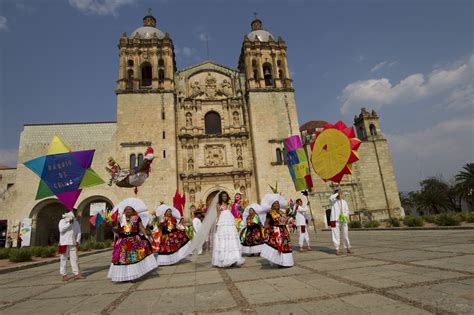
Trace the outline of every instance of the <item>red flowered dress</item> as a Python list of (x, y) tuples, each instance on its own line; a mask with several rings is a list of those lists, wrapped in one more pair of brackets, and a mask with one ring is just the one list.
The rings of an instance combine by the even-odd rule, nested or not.
[(151, 247), (149, 241), (143, 237), (138, 233), (141, 220), (138, 215), (134, 215), (129, 218), (126, 218), (123, 226), (118, 226), (118, 234), (119, 236), (115, 243), (112, 259), (112, 263), (115, 265), (128, 265), (140, 262), (152, 253)]
[(247, 218), (246, 226), (240, 233), (241, 244), (246, 247), (256, 246), (258, 245), (262, 245), (264, 242), (263, 230), (258, 215), (254, 214), (249, 214)]
[(161, 237), (160, 242), (158, 248), (158, 255), (170, 255), (175, 253), (178, 251), (189, 242), (189, 238), (186, 233), (185, 229), (181, 230), (177, 228), (177, 222), (176, 218), (172, 217), (165, 217), (164, 220), (160, 225), (161, 233)]
[(271, 210), (267, 215), (267, 220), (269, 221), (269, 225), (266, 229), (265, 234), (265, 244), (266, 244), (276, 250), (280, 253), (292, 253), (292, 247), (290, 238), (287, 226), (288, 219), (284, 215), (282, 211), (275, 210)]

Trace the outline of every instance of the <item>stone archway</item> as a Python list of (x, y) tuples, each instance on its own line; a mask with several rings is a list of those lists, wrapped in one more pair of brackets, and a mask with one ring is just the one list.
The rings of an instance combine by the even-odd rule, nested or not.
[(91, 216), (90, 217), (90, 212), (91, 204), (98, 203), (104, 203), (106, 209), (110, 210), (113, 208), (113, 204), (109, 198), (103, 196), (98, 195), (87, 198), (81, 202), (77, 208), (78, 215), (80, 216), (82, 239), (84, 241), (88, 240), (101, 241), (108, 239), (113, 239), (113, 233), (111, 228), (107, 225), (103, 225), (98, 229), (91, 225), (89, 221)]
[(31, 244), (37, 246), (43, 246), (57, 244), (59, 241), (59, 232), (58, 225), (64, 213), (69, 210), (60, 202), (56, 199), (46, 199), (37, 204), (32, 210), (29, 217), (33, 219), (32, 234), (32, 240)]

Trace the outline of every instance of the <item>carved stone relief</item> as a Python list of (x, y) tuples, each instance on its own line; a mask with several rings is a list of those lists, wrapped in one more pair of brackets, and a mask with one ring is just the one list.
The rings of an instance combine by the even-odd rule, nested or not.
[(209, 145), (205, 147), (205, 160), (206, 166), (220, 166), (225, 165), (225, 146), (223, 145)]

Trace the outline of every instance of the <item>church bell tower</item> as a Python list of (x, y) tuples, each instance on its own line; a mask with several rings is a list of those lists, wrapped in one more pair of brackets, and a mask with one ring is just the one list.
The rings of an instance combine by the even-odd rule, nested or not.
[(156, 18), (149, 12), (143, 19), (143, 26), (139, 27), (128, 36), (125, 32), (119, 40), (119, 73), (116, 90), (117, 98), (117, 127), (115, 136), (116, 158), (122, 167), (131, 168), (138, 165), (147, 147), (151, 146), (154, 150), (155, 159), (152, 165), (152, 173), (145, 183), (139, 190), (139, 197), (143, 199), (149, 207), (156, 207), (160, 200), (170, 203), (177, 186), (176, 146), (174, 80), (176, 71), (176, 67), (173, 42), (168, 33), (163, 32), (157, 28)]
[(296, 193), (286, 163), (286, 153), (283, 142), (289, 135), (299, 135), (299, 127), (294, 92), (293, 83), (290, 77), (287, 61), (287, 46), (280, 36), (276, 41), (272, 34), (264, 29), (262, 21), (256, 18), (251, 23), (251, 32), (244, 36), (238, 67), (245, 79), (246, 91), (246, 98), (249, 109), (250, 126), (255, 164), (254, 165), (254, 172), (256, 176), (259, 201), (265, 194), (271, 192), (268, 184), (275, 185), (276, 179), (281, 193), (287, 198), (293, 197)]

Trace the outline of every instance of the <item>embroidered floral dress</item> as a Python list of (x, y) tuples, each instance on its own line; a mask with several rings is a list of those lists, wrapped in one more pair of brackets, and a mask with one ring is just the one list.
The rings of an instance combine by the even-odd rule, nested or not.
[(271, 262), (278, 265), (290, 267), (294, 265), (292, 254), (292, 246), (287, 226), (288, 220), (282, 211), (274, 210), (270, 210), (267, 216), (268, 225), (265, 230), (265, 243), (262, 249), (261, 257), (268, 259)]
[(242, 252), (245, 254), (256, 254), (260, 253), (262, 246), (264, 243), (264, 235), (262, 226), (260, 221), (259, 216), (254, 213), (250, 213), (247, 218), (246, 222), (246, 226), (241, 230), (240, 235), (241, 242), (242, 246)]
[(138, 215), (134, 215), (129, 218), (123, 217), (117, 227), (118, 237), (115, 243), (112, 258), (112, 262), (108, 276), (113, 281), (127, 281), (136, 279), (157, 267), (156, 261), (152, 254), (150, 242), (139, 234), (139, 225), (141, 221), (140, 217)]
[(191, 250), (190, 244), (190, 239), (184, 226), (178, 223), (176, 217), (165, 216), (163, 221), (158, 225), (161, 232), (161, 235), (158, 247), (158, 265), (168, 265), (176, 263), (190, 254)]

